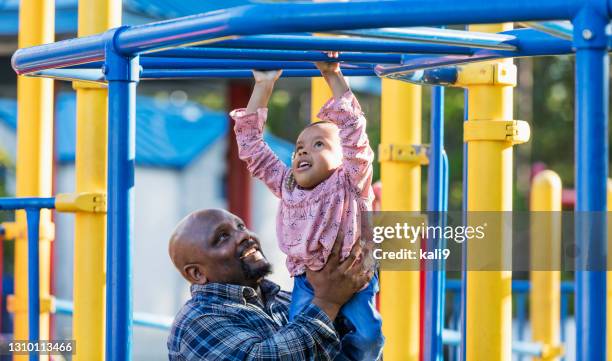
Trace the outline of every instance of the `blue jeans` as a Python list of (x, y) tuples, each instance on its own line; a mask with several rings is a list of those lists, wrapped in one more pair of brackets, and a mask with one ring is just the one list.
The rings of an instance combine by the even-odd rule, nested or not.
[[(375, 274), (367, 287), (357, 293), (341, 308), (339, 313), (347, 322), (347, 332), (340, 333), (342, 351), (334, 360), (336, 361), (374, 361), (380, 358), (384, 341), (381, 328), (382, 324), (381, 317), (375, 306), (375, 296), (379, 289), (378, 278)], [(295, 276), (289, 315), (290, 322), (308, 305), (309, 305), (314, 297), (314, 292), (305, 275)]]

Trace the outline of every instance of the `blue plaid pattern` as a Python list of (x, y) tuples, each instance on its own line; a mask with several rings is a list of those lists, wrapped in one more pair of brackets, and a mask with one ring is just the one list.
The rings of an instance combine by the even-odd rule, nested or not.
[(291, 294), (280, 290), (279, 286), (270, 281), (265, 280), (259, 285), (265, 303), (262, 302), (253, 288), (235, 285), (214, 283), (203, 285), (191, 285), (192, 297), (177, 314), (167, 343), (170, 361), (196, 360), (257, 361), (303, 361), (307, 360), (318, 361), (333, 360), (340, 350), (340, 342), (332, 322), (324, 312), (316, 306), (311, 304), (291, 322), (288, 321), (288, 311), (291, 300)]

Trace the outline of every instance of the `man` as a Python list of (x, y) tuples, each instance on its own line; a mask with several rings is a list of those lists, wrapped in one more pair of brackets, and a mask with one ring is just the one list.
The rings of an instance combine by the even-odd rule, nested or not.
[(371, 257), (367, 256), (368, 251), (356, 245), (345, 261), (340, 261), (340, 250), (342, 239), (336, 240), (332, 253), (326, 266), (318, 272), (308, 271), (307, 277), (314, 290), (315, 298), (292, 323), (287, 320), (291, 294), (280, 291), (280, 287), (264, 278), (271, 270), (271, 266), (263, 254), (258, 240), (245, 226), (241, 219), (226, 211), (213, 209), (194, 212), (180, 222), (170, 240), (169, 252), (174, 265), (191, 284), (192, 298), (185, 304), (176, 317), (168, 341), (169, 357), (170, 361), (189, 360), (258, 360), (294, 360), (333, 360), (340, 352), (340, 341), (333, 324), (341, 306), (368, 282), (372, 276)]

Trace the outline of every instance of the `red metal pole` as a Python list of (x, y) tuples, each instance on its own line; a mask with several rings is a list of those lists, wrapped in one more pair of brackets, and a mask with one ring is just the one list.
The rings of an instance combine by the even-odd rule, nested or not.
[[(245, 163), (240, 160), (238, 156), (238, 150), (234, 130), (233, 132), (234, 121), (230, 118), (230, 130), (228, 134), (227, 173), (227, 183), (228, 207), (229, 211), (242, 218), (248, 228), (252, 226), (251, 211), (252, 204), (251, 199), (251, 177), (246, 167)], [(243, 108), (247, 105), (252, 89), (250, 82), (237, 80), (229, 81), (228, 94), (228, 106), (230, 110), (238, 108)]]

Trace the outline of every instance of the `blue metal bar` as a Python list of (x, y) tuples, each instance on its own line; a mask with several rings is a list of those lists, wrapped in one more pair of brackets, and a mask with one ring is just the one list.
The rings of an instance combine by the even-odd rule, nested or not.
[(106, 342), (106, 359), (110, 361), (126, 361), (131, 359), (132, 319), (132, 271), (133, 215), (134, 166), (135, 158), (135, 118), (136, 88), (139, 77), (138, 57), (128, 58), (118, 53), (114, 46), (116, 42), (116, 34), (110, 33), (107, 40), (106, 59), (106, 75), (109, 89), (108, 106), (109, 123), (108, 136), (108, 162), (107, 261)]
[[(530, 290), (530, 280), (512, 280), (512, 293), (528, 293)], [(446, 290), (450, 292), (457, 293), (461, 291), (461, 280), (455, 279), (448, 279), (446, 282)], [(569, 281), (562, 281), (561, 284), (561, 292), (564, 294), (569, 294), (574, 292), (574, 284)]]
[[(540, 357), (542, 354), (542, 345), (538, 343), (520, 341), (512, 340), (512, 352), (515, 354), (520, 355)], [(455, 330), (444, 329), (442, 335), (443, 333), (443, 343), (447, 345), (458, 345), (462, 342), (461, 333)]]
[(608, 122), (609, 66), (606, 29), (609, 20), (601, 14), (601, 9), (585, 7), (573, 21), (574, 27), (574, 44), (576, 48), (575, 87), (576, 96), (575, 147), (576, 210), (575, 231), (577, 251), (575, 279), (576, 283), (575, 303), (576, 317), (576, 361), (604, 360), (606, 356), (606, 275), (607, 232), (606, 227), (607, 201), (606, 197), (609, 159), (608, 150)]
[[(519, 341), (525, 341), (525, 336), (526, 310), (526, 293), (520, 293), (516, 295), (517, 325), (517, 337)], [(524, 359), (523, 355), (518, 355), (518, 361), (523, 361)]]
[[(40, 208), (34, 208), (32, 209), (26, 209), (27, 227), (28, 255), (28, 320), (29, 342), (37, 342), (39, 339), (40, 317), (40, 301), (39, 246)], [(36, 351), (31, 351), (29, 354), (30, 361), (35, 361), (39, 359)]]
[(414, 43), (405, 41), (372, 39), (364, 38), (348, 38), (302, 35), (284, 35), (260, 35), (246, 36), (241, 38), (206, 44), (206, 47), (236, 48), (251, 49), (300, 50), (335, 51), (350, 52), (350, 51), (369, 52), (400, 53), (446, 54), (458, 54), (469, 55), (478, 49), (432, 44)]
[(540, 343), (536, 343), (520, 341), (513, 340), (512, 345), (512, 352), (516, 354), (521, 355), (539, 357), (542, 355), (542, 346)]
[[(453, 296), (453, 310), (455, 314), (455, 320), (453, 329), (457, 329), (461, 330), (461, 317), (462, 297), (460, 293), (455, 293)], [(453, 359), (455, 361), (461, 360), (461, 349), (460, 345), (455, 345), (454, 350), (452, 353)], [(447, 278), (447, 282), (449, 281)]]
[[(293, 61), (246, 60), (220, 59), (190, 59), (154, 57), (143, 57), (140, 63), (143, 68), (148, 70), (153, 69), (174, 69), (178, 70), (189, 69), (257, 69), (263, 70), (282, 69), (316, 69), (314, 62)], [(398, 58), (398, 64), (400, 59)]]
[[(444, 162), (443, 158), (444, 136), (444, 87), (437, 86), (432, 89), (431, 104), (430, 147), (428, 174), (428, 210), (430, 214), (429, 224), (445, 226), (444, 216), (446, 209), (445, 205)], [(424, 329), (424, 360), (443, 361), (442, 333), (444, 326), (444, 305), (445, 299), (444, 295), (445, 283), (445, 265), (443, 260), (435, 261), (431, 270), (426, 271), (425, 278), (425, 303), (431, 312), (425, 312)], [(444, 249), (446, 243), (444, 238), (427, 239), (427, 250), (432, 251), (438, 249)]]
[(95, 69), (72, 69), (68, 68), (54, 69), (43, 70), (35, 72), (28, 74), (28, 76), (35, 77), (42, 77), (54, 79), (58, 80), (71, 81), (75, 81), (75, 80), (93, 83), (105, 83), (105, 77), (102, 71), (101, 67)]
[(442, 205), (444, 210), (448, 211), (448, 206), (449, 184), (449, 162), (447, 154), (443, 149), (442, 157), (443, 173), (443, 182), (442, 201)]
[(0, 198), (0, 210), (6, 210), (31, 209), (39, 209), (44, 208), (51, 209), (55, 208), (55, 198), (44, 198), (22, 197), (18, 197), (16, 198), (13, 197), (9, 198)]
[(553, 36), (533, 29), (518, 29), (500, 33), (501, 34), (514, 34), (517, 40), (512, 40), (518, 45), (519, 50), (515, 52), (510, 51), (480, 50), (476, 51), (473, 55), (453, 55), (441, 56), (419, 55), (403, 55), (402, 65), (380, 65), (375, 68), (376, 73), (380, 76), (390, 77), (416, 83), (421, 78), (433, 77), (426, 74), (422, 75), (415, 81), (412, 72), (418, 70), (453, 65), (464, 64), (472, 62), (512, 57), (568, 54), (573, 52), (571, 42)]
[(511, 35), (484, 33), (449, 29), (424, 27), (412, 27), (410, 28), (389, 28), (358, 30), (350, 30), (336, 31), (332, 33), (339, 34), (385, 39), (401, 40), (453, 46), (462, 46), (474, 48), (501, 50), (508, 50), (512, 51), (516, 50), (516, 46), (506, 43), (515, 38)]
[(524, 22), (520, 24), (530, 27), (547, 33), (565, 40), (573, 40), (573, 28), (572, 24), (568, 21), (550, 21), (546, 22)]
[[(535, 7), (531, 0), (516, 0), (510, 3), (500, 0), (492, 0), (485, 3), (478, 0), (465, 0), (459, 5), (453, 2), (437, 0), (439, 1), (413, 2), (408, 7), (405, 1), (367, 1), (348, 3), (287, 3), (261, 4), (238, 7), (151, 24), (132, 27), (119, 35), (116, 45), (120, 53), (133, 54), (164, 48), (205, 41), (217, 41), (228, 36), (252, 35), (264, 33), (311, 32), (334, 30), (376, 28), (386, 26), (408, 26), (477, 23), (494, 23), (506, 21), (570, 19), (584, 2), (579, 0), (540, 0)], [(607, 1), (600, 0), (606, 10)]]
[[(158, 69), (156, 70), (143, 70), (141, 77), (143, 80), (166, 79), (208, 78), (252, 78), (252, 74), (251, 70), (223, 70), (215, 69), (211, 70), (207, 69), (199, 70), (168, 70)], [(320, 76), (320, 71), (313, 69), (290, 69), (283, 72), (282, 77), (315, 77)], [(342, 73), (346, 76), (375, 76), (373, 69), (343, 69)]]
[[(133, 317), (133, 322), (135, 326), (139, 326), (167, 331), (171, 329), (173, 322), (173, 317), (140, 312), (134, 312)], [(55, 313), (65, 315), (72, 316), (74, 307), (72, 301), (56, 299), (55, 302)]]
[[(190, 44), (219, 41), (234, 36), (303, 32), (376, 28), (387, 26), (424, 26), (445, 24), (494, 23), (510, 21), (555, 20), (566, 20), (571, 18), (587, 3), (598, 7), (602, 15), (609, 16), (608, 2), (612, 6), (612, 0), (541, 0), (536, 3), (531, 0), (492, 0), (485, 2), (478, 0), (465, 0), (459, 3), (441, 0), (429, 1), (414, 1), (408, 5), (404, 0), (371, 1), (328, 3), (264, 3), (232, 8), (160, 22), (130, 27), (117, 34), (114, 45), (118, 53), (127, 55), (147, 52)], [(19, 74), (51, 68), (102, 60), (104, 53), (104, 35), (91, 36), (18, 50), (13, 57), (13, 67)]]
[[(567, 335), (566, 324), (568, 316), (568, 298), (569, 298), (567, 294), (561, 293), (560, 318), (560, 339), (562, 344), (566, 344), (565, 343), (567, 339)], [(565, 360), (565, 353), (561, 359), (561, 360)], [(563, 289), (563, 283), (562, 286)]]
[[(466, 242), (463, 242), (461, 246), (462, 250), (462, 263), (460, 290), (461, 299), (460, 324), (461, 325), (460, 330), (462, 337), (460, 348), (460, 361), (466, 361), (466, 357), (467, 349), (466, 344), (467, 324), (466, 320), (467, 316), (467, 263), (468, 251)], [(468, 182), (467, 176), (468, 172), (468, 144), (464, 140), (462, 148), (462, 155), (463, 159), (462, 164), (462, 192), (463, 196), (462, 201), (462, 224), (467, 226)], [(464, 122), (468, 121), (468, 90), (464, 89)]]
[(458, 75), (458, 68), (455, 66), (450, 66), (448, 67), (444, 67), (432, 69), (424, 69), (405, 71), (401, 70), (397, 71), (392, 68), (375, 67), (375, 71), (379, 76), (383, 76), (387, 78), (396, 79), (420, 85), (434, 85), (453, 86), (457, 79)]
[[(182, 79), (197, 78), (252, 78), (252, 73), (250, 69), (145, 69), (141, 71), (140, 80)], [(52, 69), (39, 71), (27, 75), (33, 77), (46, 77), (58, 80), (71, 81), (82, 81), (96, 83), (105, 83), (105, 79), (97, 80), (99, 76), (85, 77), (82, 76), (84, 70), (91, 72), (92, 76), (95, 73), (103, 75), (102, 70), (90, 69)], [(312, 69), (288, 69), (283, 71), (282, 77), (320, 77), (321, 73), (312, 66)], [(375, 76), (373, 69), (364, 67), (352, 68), (348, 65), (343, 68), (343, 74), (346, 76)]]
[[(330, 59), (327, 55), (320, 51), (288, 50), (246, 49), (237, 49), (229, 48), (225, 49), (211, 48), (189, 47), (191, 48), (179, 48), (167, 50), (145, 55), (141, 57), (141, 64), (146, 64), (147, 59), (152, 57), (159, 58), (163, 57), (168, 58), (195, 58), (218, 59), (235, 59), (291, 61), (324, 61)], [(345, 52), (341, 52), (336, 60), (343, 62), (364, 63), (401, 63), (401, 54), (395, 54), (367, 53)], [(309, 36), (304, 38), (312, 40), (311, 43), (316, 41), (316, 37)]]

